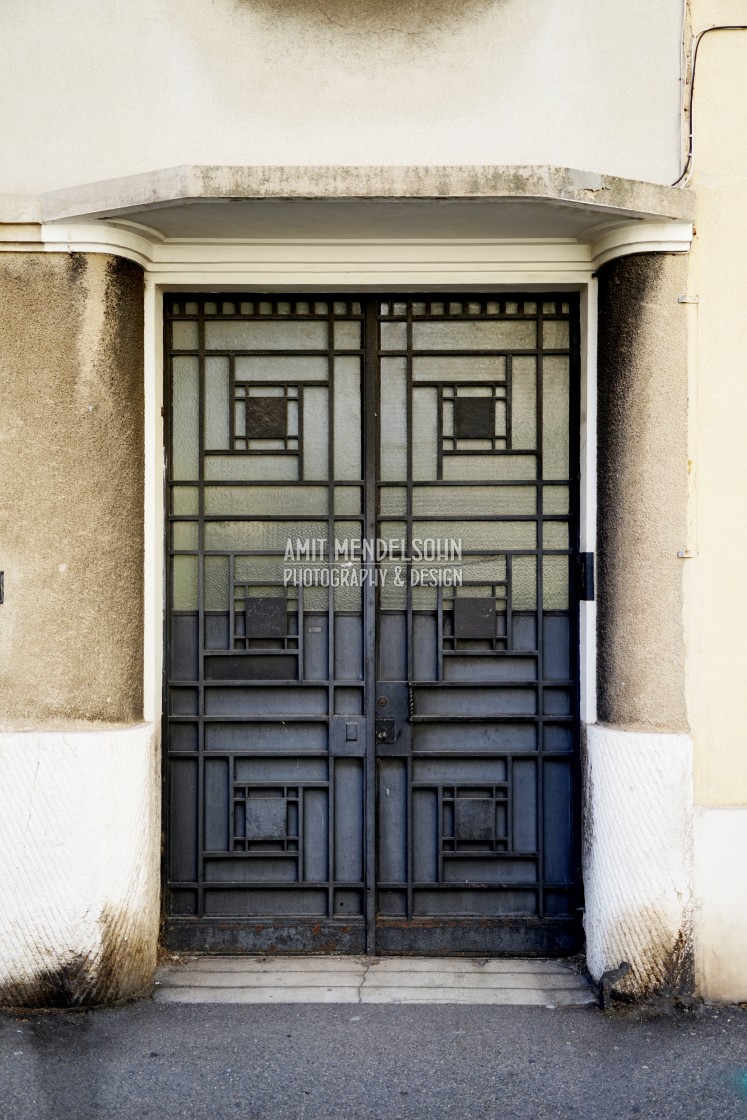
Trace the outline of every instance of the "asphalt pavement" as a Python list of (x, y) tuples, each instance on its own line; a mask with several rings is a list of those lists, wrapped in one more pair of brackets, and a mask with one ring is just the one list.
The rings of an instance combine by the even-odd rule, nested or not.
[(658, 1015), (633, 1011), (602, 1013), (599, 1009), (490, 1006), (261, 1005), (165, 1004), (143, 1001), (126, 1006), (86, 1012), (0, 1014), (0, 1117), (4, 1120), (77, 1120), (118, 1118), (284, 1120), (457, 1120), (491, 1118), (498, 1120), (613, 1120), (629, 1118), (728, 1120), (747, 1117), (747, 1011), (710, 1007)]

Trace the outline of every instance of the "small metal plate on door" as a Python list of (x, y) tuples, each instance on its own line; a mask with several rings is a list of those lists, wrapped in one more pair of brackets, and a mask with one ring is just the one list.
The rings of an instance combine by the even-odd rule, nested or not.
[(393, 744), (396, 740), (396, 721), (392, 718), (377, 718), (375, 722), (375, 734), (377, 744)]
[(287, 621), (287, 608), (285, 598), (275, 597), (249, 598), (246, 603), (246, 634), (248, 639), (280, 639), (286, 637)]
[(454, 603), (454, 636), (458, 639), (494, 639), (496, 635), (496, 610), (494, 598), (480, 597), (482, 598), (457, 598)]

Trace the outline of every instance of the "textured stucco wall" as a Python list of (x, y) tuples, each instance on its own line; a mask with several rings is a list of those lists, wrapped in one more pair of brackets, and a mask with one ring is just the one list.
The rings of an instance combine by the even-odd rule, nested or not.
[(155, 969), (159, 915), (160, 797), (158, 736), (152, 726), (57, 732), (0, 733), (0, 1006), (70, 1006), (103, 1003), (147, 992)]
[(687, 309), (677, 299), (686, 292), (688, 263), (685, 255), (650, 254), (625, 257), (602, 267), (599, 278), (598, 414), (598, 544), (597, 567), (598, 629), (598, 721), (640, 730), (685, 731), (688, 726), (685, 699), (685, 651), (683, 627), (683, 562), (676, 553), (686, 545), (688, 500), (688, 429)]
[(143, 630), (143, 278), (139, 266), (107, 255), (8, 253), (0, 255), (0, 384), (1, 558), (5, 579), (5, 603), (0, 608), (0, 725), (12, 730), (82, 721), (133, 722), (142, 719)]
[(0, 192), (33, 193), (181, 164), (554, 164), (667, 183), (676, 178), (679, 153), (682, 0), (571, 0), (537, 3), (527, 0), (210, 0), (130, 0), (126, 5), (77, 0), (73, 6), (41, 0), (5, 0), (0, 6), (0, 43), (13, 44), (0, 67), (0, 102), (4, 107)]

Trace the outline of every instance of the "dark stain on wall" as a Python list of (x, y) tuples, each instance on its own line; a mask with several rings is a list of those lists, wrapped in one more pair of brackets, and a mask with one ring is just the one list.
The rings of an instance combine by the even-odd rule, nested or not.
[(687, 433), (688, 400), (686, 308), (676, 300), (686, 289), (688, 261), (685, 254), (640, 254), (619, 259), (602, 267), (599, 277), (598, 428), (598, 546), (597, 567), (598, 627), (598, 717), (601, 722), (645, 730), (687, 731), (685, 700), (685, 652), (683, 622), (682, 561), (676, 554), (686, 544), (688, 487)]

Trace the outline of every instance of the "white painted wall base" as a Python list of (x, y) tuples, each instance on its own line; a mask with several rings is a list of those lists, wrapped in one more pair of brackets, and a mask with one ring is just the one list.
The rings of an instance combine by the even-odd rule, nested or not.
[(0, 733), (0, 1005), (67, 1005), (107, 1002), (138, 994), (150, 987), (155, 967), (159, 918), (160, 860), (160, 772), (158, 734), (151, 723), (123, 728)]
[(691, 983), (692, 939), (691, 889), (692, 865), (692, 744), (688, 735), (629, 731), (593, 723), (585, 728), (584, 876), (586, 905), (585, 922), (588, 967), (595, 980), (624, 961), (631, 965), (631, 973), (617, 988), (639, 996), (647, 996)]
[(698, 994), (707, 999), (735, 1002), (747, 1001), (747, 808), (700, 808), (695, 810), (694, 825), (694, 936), (696, 989)]

